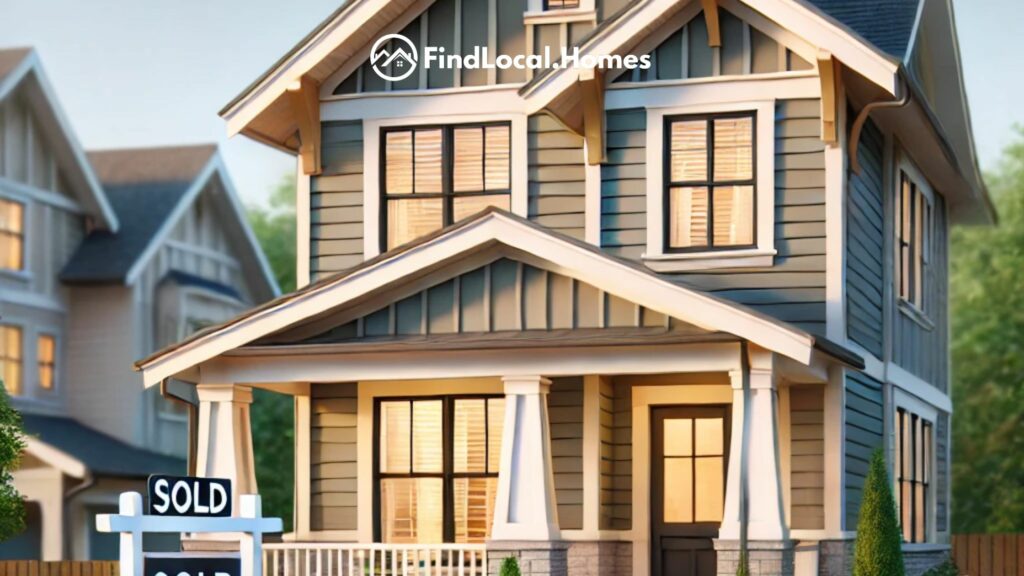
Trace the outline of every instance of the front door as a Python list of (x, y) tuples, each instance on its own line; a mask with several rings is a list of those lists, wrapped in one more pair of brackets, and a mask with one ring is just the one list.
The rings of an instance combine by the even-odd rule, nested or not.
[(652, 576), (714, 576), (717, 570), (713, 539), (717, 537), (723, 515), (729, 426), (727, 406), (667, 406), (652, 408), (651, 453), (651, 530)]

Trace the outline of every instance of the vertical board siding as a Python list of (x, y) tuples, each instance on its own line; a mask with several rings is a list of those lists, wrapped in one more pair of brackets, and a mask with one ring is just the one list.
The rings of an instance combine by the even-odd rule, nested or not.
[(316, 384), (312, 386), (311, 413), (311, 439), (311, 530), (353, 530), (357, 528), (357, 402), (357, 383), (339, 384)]
[(898, 365), (944, 392), (948, 389), (948, 245), (946, 205), (944, 199), (936, 192), (933, 208), (934, 218), (933, 261), (926, 267), (924, 301), (924, 313), (931, 325), (923, 325), (897, 307), (893, 329), (893, 360)]
[(872, 122), (865, 125), (858, 148), (858, 155), (862, 169), (860, 175), (850, 171), (848, 178), (846, 251), (847, 329), (848, 337), (879, 358), (883, 357), (883, 302), (885, 242), (884, 231), (883, 137)]
[(362, 122), (358, 121), (327, 122), (322, 125), (322, 148), (321, 157), (323, 170), (321, 175), (312, 177), (310, 205), (310, 268), (311, 280), (347, 269), (361, 263), (363, 259), (363, 142)]
[(949, 513), (948, 490), (950, 485), (951, 473), (949, 458), (949, 430), (950, 416), (945, 413), (939, 413), (935, 428), (935, 455), (936, 459), (935, 482), (936, 519), (935, 524), (937, 532), (949, 532)]
[(643, 108), (624, 110), (608, 111), (606, 124), (607, 136), (607, 161), (601, 165), (601, 247), (613, 255), (639, 260), (645, 249), (646, 239), (646, 113)]
[(820, 139), (820, 105), (817, 99), (779, 101), (776, 106), (775, 129), (775, 239), (777, 254), (772, 267), (715, 270), (668, 275), (680, 282), (731, 299), (817, 334), (825, 333), (825, 295), (826, 257), (825, 172), (824, 145)]
[(552, 378), (548, 405), (551, 439), (552, 468), (555, 486), (559, 525), (561, 529), (583, 529), (583, 476), (582, 472), (583, 436), (583, 377), (578, 377)]
[(883, 438), (884, 405), (881, 382), (859, 372), (847, 372), (845, 380), (846, 391), (844, 460), (845, 464), (845, 478), (846, 530), (856, 530), (864, 483), (867, 474), (872, 451), (882, 446)]
[(791, 529), (824, 529), (824, 386), (790, 387), (790, 425), (791, 457), (790, 476), (791, 496), (790, 501)]
[(600, 431), (600, 464), (599, 529), (604, 530), (612, 529), (614, 514), (614, 467), (615, 457), (614, 428), (615, 408), (614, 404), (615, 396), (614, 386), (609, 378), (601, 377), (599, 387)]
[(610, 529), (619, 530), (627, 530), (632, 528), (632, 409), (631, 386), (627, 383), (613, 383), (612, 447), (613, 459), (611, 469), (612, 478), (611, 519)]
[(32, 109), (24, 88), (20, 88), (0, 104), (0, 176), (40, 189), (53, 191), (64, 194), (70, 192), (63, 187), (63, 175), (59, 174), (59, 169), (47, 138), (38, 119)]
[(529, 218), (540, 224), (578, 239), (584, 239), (585, 213), (585, 188), (583, 138), (567, 130), (545, 113), (529, 117), (528, 181)]

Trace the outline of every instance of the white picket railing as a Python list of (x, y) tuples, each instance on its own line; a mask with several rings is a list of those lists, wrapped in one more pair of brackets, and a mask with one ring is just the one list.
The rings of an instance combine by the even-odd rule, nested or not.
[(263, 545), (264, 563), (264, 576), (487, 576), (487, 557), (485, 544), (417, 544), (299, 543), (268, 543)]

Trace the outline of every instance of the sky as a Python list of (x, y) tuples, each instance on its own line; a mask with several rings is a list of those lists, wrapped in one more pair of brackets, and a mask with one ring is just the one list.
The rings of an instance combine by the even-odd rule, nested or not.
[[(282, 179), (294, 174), (295, 158), (240, 136), (227, 139), (225, 125), (216, 113), (339, 5), (341, 0), (0, 0), (0, 47), (34, 46), (81, 143), (87, 149), (172, 145), (206, 142), (219, 142), (232, 177), (244, 202), (261, 205)], [(1017, 52), (1006, 47), (1024, 33), (1024, 0), (954, 0), (966, 83), (981, 168), (994, 169), (1002, 148), (1014, 138), (1013, 123), (1024, 124), (1024, 108), (1018, 100), (1024, 92), (1024, 67)]]

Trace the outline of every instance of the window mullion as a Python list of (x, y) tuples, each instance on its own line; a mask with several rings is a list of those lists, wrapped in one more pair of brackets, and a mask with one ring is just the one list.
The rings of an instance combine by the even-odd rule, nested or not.
[(709, 248), (714, 248), (714, 192), (715, 188), (714, 183), (714, 150), (713, 146), (714, 138), (714, 119), (710, 117), (707, 121), (706, 138), (707, 170), (707, 220), (706, 241)]

